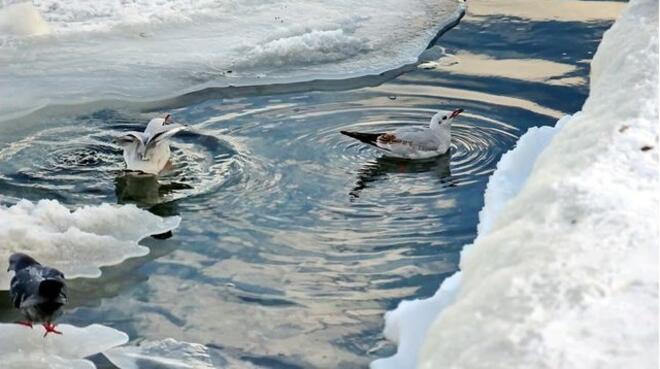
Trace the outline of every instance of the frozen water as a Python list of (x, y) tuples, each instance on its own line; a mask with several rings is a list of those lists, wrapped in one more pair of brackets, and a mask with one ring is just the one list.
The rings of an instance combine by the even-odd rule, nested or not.
[(94, 364), (84, 358), (104, 351), (127, 342), (129, 338), (126, 334), (112, 328), (96, 324), (81, 328), (65, 324), (58, 325), (58, 330), (62, 332), (62, 335), (51, 334), (44, 338), (43, 335), (44, 331), (40, 326), (36, 326), (32, 329), (16, 324), (0, 324), (0, 360), (3, 369), (95, 369)]
[(262, 1), (208, 0), (192, 2), (185, 0), (145, 1), (39, 0), (32, 5), (10, 1), (0, 6), (0, 84), (0, 121), (51, 104), (81, 103), (111, 99), (133, 102), (171, 97), (202, 88), (289, 82), (326, 78), (334, 79), (376, 74), (413, 62), (439, 31), (457, 20), (463, 11), (463, 2), (456, 0), (372, 0), (355, 2), (350, 0), (274, 0)]
[[(107, 204), (96, 206), (85, 206), (72, 212), (57, 201), (49, 200), (42, 200), (36, 203), (21, 199), (16, 205), (9, 207), (0, 206), (0, 239), (2, 243), (0, 250), (0, 265), (6, 265), (9, 255), (14, 252), (25, 252), (44, 264), (60, 269), (67, 278), (86, 277), (99, 277), (101, 273), (100, 267), (118, 264), (128, 258), (146, 255), (150, 250), (136, 242), (149, 235), (162, 233), (177, 227), (180, 221), (180, 217), (161, 218), (131, 205), (118, 206)], [(0, 289), (8, 289), (10, 274), (0, 272)]]
[(114, 348), (107, 351), (104, 354), (113, 364), (122, 369), (172, 368), (183, 369), (211, 369), (215, 368), (206, 346), (199, 344), (182, 342), (170, 338), (160, 341), (142, 341), (139, 346), (123, 346)]

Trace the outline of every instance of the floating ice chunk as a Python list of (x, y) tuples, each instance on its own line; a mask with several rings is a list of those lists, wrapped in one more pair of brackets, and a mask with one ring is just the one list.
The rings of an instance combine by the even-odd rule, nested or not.
[[(61, 270), (67, 278), (86, 277), (99, 277), (101, 273), (100, 267), (117, 264), (129, 258), (148, 255), (149, 249), (136, 243), (149, 235), (162, 233), (177, 227), (180, 221), (179, 217), (160, 218), (133, 205), (118, 206), (107, 204), (96, 206), (85, 206), (72, 212), (57, 201), (42, 200), (37, 203), (23, 200), (10, 207), (0, 206), (0, 265), (5, 271), (8, 258), (11, 253), (19, 251), (27, 253), (42, 263)], [(0, 272), (0, 290), (9, 288), (9, 274)]]
[(103, 353), (113, 364), (122, 369), (142, 369), (157, 368), (162, 369), (166, 368), (187, 369), (211, 369), (215, 368), (206, 346), (199, 344), (182, 342), (170, 338), (160, 341), (144, 341), (138, 346), (125, 346), (113, 348)]
[(62, 324), (57, 327), (63, 335), (52, 334), (44, 338), (43, 336), (44, 330), (37, 326), (32, 329), (16, 324), (0, 324), (0, 361), (3, 369), (95, 369), (94, 364), (84, 358), (126, 343), (129, 337), (124, 333), (109, 327), (95, 324), (83, 328)]

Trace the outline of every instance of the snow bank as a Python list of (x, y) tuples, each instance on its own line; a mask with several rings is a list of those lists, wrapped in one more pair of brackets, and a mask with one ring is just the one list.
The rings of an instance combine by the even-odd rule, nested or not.
[(371, 368), (620, 368), (625, 367), (654, 368), (658, 367), (658, 232), (660, 199), (658, 193), (658, 2), (651, 0), (631, 1), (624, 14), (605, 35), (592, 63), (590, 96), (579, 113), (561, 120), (556, 127), (533, 129), (521, 137), (515, 149), (503, 156), (487, 187), (477, 238), (461, 255), (461, 272), (446, 280), (436, 295), (428, 300), (405, 302), (386, 316), (385, 336), (399, 343), (398, 353), (393, 357), (373, 362)]
[(337, 79), (376, 74), (414, 62), (440, 30), (457, 21), (464, 11), (462, 0), (249, 0), (242, 1), (226, 0), (99, 1), (83, 0), (42, 0), (27, 4), (10, 0), (0, 4), (0, 121), (13, 118), (47, 105), (84, 103), (112, 99), (131, 102), (169, 98), (204, 88), (296, 82), (318, 79)]
[[(428, 329), (441, 311), (453, 302), (454, 298), (462, 279), (462, 273), (458, 272), (445, 280), (434, 296), (428, 299), (408, 301), (402, 301), (398, 308), (385, 314), (386, 324), (384, 334), (386, 338), (399, 344), (397, 352), (394, 356), (386, 359), (375, 360), (370, 367), (374, 369), (403, 368), (415, 368), (419, 349), (424, 341)], [(491, 229), (495, 220), (509, 200), (516, 196), (520, 191), (533, 167), (535, 161), (557, 132), (570, 117), (565, 117), (557, 123), (557, 127), (533, 127), (520, 137), (515, 149), (503, 155), (497, 165), (497, 169), (490, 178), (485, 195), (485, 204), (479, 215), (478, 235), (475, 241), (475, 245)], [(461, 254), (461, 259), (465, 258), (472, 245), (466, 245)]]
[(124, 333), (109, 327), (94, 324), (83, 328), (62, 324), (56, 328), (64, 334), (60, 335), (51, 334), (44, 338), (43, 335), (44, 331), (40, 326), (36, 326), (32, 329), (16, 324), (0, 324), (0, 361), (3, 369), (94, 369), (95, 365), (91, 361), (83, 359), (116, 346), (124, 344), (128, 341), (128, 336)]
[[(42, 200), (37, 203), (23, 200), (10, 207), (0, 206), (0, 267), (5, 271), (9, 255), (18, 251), (25, 252), (44, 264), (60, 269), (69, 279), (79, 277), (99, 277), (101, 273), (100, 267), (117, 264), (129, 258), (148, 254), (149, 248), (138, 245), (138, 241), (150, 235), (162, 233), (177, 227), (180, 221), (180, 217), (160, 218), (133, 205), (115, 206), (107, 204), (82, 207), (72, 212), (57, 201)], [(8, 289), (10, 274), (0, 272), (0, 290)]]

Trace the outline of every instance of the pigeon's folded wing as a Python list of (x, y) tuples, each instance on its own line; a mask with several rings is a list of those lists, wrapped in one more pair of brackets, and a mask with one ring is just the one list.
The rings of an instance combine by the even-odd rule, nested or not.
[(38, 290), (39, 284), (42, 279), (38, 274), (32, 273), (26, 269), (17, 273), (11, 280), (10, 295), (13, 306), (17, 308), (23, 308), (37, 304), (41, 301), (38, 295)]

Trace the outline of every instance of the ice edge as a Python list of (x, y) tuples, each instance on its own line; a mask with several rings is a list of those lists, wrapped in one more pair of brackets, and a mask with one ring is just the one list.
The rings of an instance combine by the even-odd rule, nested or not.
[[(658, 2), (639, 0), (630, 2), (623, 14), (604, 36), (592, 63), (591, 92), (581, 112), (561, 119), (555, 127), (532, 128), (521, 137), (514, 149), (503, 155), (487, 185), (475, 244), (480, 247), (465, 246), (461, 254), (461, 271), (446, 279), (433, 297), (424, 300), (402, 301), (396, 309), (386, 313), (385, 337), (399, 344), (395, 356), (371, 362), (371, 369), (449, 368), (571, 367), (577, 365), (587, 368), (612, 367), (623, 364), (639, 367), (657, 367), (657, 294), (645, 290), (657, 291), (658, 195), (657, 111), (658, 89)], [(557, 239), (525, 240), (534, 234), (516, 233), (506, 223), (513, 220), (556, 229)], [(562, 301), (561, 291), (587, 287), (576, 295), (577, 301)], [(538, 195), (550, 191), (546, 199), (549, 205), (529, 203), (531, 195)], [(630, 233), (621, 237), (616, 231), (602, 232), (612, 222)], [(575, 224), (577, 218), (585, 223), (572, 231), (559, 229), (566, 223)], [(534, 206), (541, 212), (526, 220), (526, 206)], [(514, 302), (507, 309), (506, 300), (523, 297), (531, 301)], [(541, 301), (548, 296), (556, 299), (547, 308)], [(561, 153), (574, 148), (581, 149), (572, 156)], [(590, 175), (594, 176), (589, 186), (580, 182)], [(611, 178), (606, 174), (617, 169), (619, 177)], [(463, 280), (466, 269), (473, 275), (469, 281)], [(632, 192), (618, 185), (627, 180)], [(612, 333), (608, 332), (599, 319), (611, 325)], [(620, 256), (639, 262), (625, 264)], [(610, 281), (615, 272), (623, 281)], [(525, 278), (538, 278), (539, 287)], [(568, 250), (554, 251), (563, 243)], [(568, 178), (554, 177), (561, 174), (574, 175)], [(596, 213), (609, 206), (607, 214)], [(595, 236), (585, 240), (583, 232)], [(481, 299), (485, 296), (491, 298), (491, 304)], [(639, 194), (639, 201), (627, 201)], [(554, 233), (543, 230), (541, 237)], [(582, 202), (572, 208), (571, 201)], [(493, 276), (486, 281), (483, 274)], [(511, 270), (523, 272), (516, 276)]]

